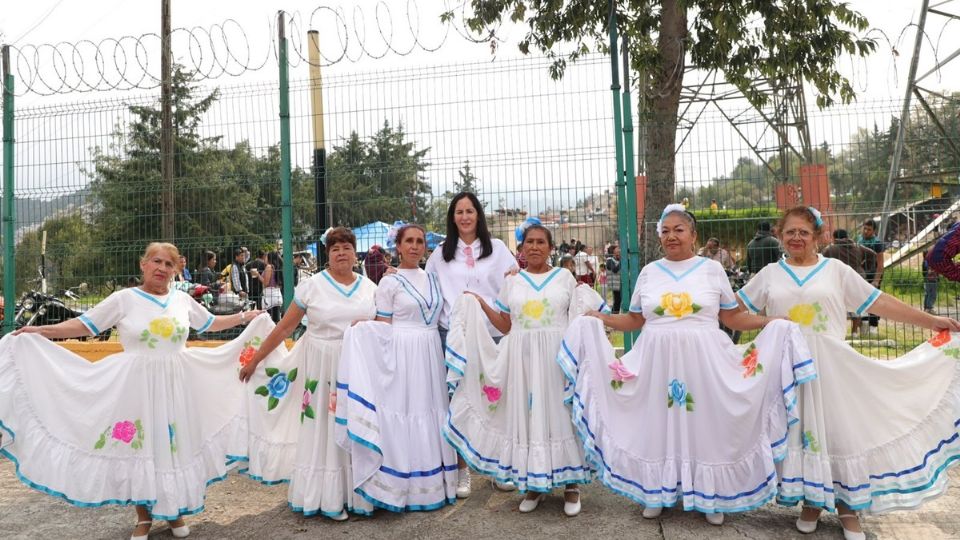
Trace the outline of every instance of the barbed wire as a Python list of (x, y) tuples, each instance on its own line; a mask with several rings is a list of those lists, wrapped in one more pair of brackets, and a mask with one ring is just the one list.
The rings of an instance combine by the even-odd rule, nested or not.
[[(442, 48), (453, 34), (471, 43), (503, 40), (488, 28), (475, 34), (466, 22), (471, 15), (468, 2), (405, 0), (402, 10), (384, 0), (380, 0), (371, 6), (324, 3), (303, 15), (299, 12), (284, 12), (290, 66), (309, 64), (307, 32), (315, 29), (321, 33), (320, 64), (323, 68), (343, 62), (357, 62), (364, 58), (382, 59), (389, 55), (406, 56), (418, 51), (433, 53)], [(41, 95), (121, 90), (149, 90), (160, 86), (159, 60), (162, 40), (157, 32), (94, 40), (20, 45), (10, 44), (11, 70), (17, 78), (17, 96), (29, 93)], [(239, 76), (278, 64), (279, 53), (276, 19), (272, 17), (254, 35), (233, 18), (205, 27), (198, 26), (172, 29), (171, 47), (176, 61), (198, 81)], [(431, 7), (427, 10), (421, 8), (421, 3)]]

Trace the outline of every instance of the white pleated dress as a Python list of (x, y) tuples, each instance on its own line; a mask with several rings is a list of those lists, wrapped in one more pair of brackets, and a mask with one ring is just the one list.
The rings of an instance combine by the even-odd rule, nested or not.
[(943, 493), (947, 486), (947, 469), (960, 458), (960, 338), (946, 331), (900, 357), (889, 361), (862, 356), (844, 341), (847, 313), (865, 314), (881, 293), (839, 260), (820, 258), (815, 266), (795, 267), (783, 261), (766, 266), (737, 294), (750, 310), (765, 310), (770, 316), (787, 316), (798, 323), (811, 347), (819, 378), (799, 392), (800, 423), (791, 428), (788, 454), (783, 463), (779, 501), (786, 504), (801, 503), (833, 510), (839, 501), (853, 509), (874, 513), (919, 506), (924, 500)]
[(501, 482), (513, 482), (521, 492), (531, 491), (546, 492), (563, 485), (588, 483), (592, 475), (585, 465), (583, 450), (575, 432), (565, 400), (566, 380), (556, 361), (563, 333), (572, 317), (591, 309), (600, 309), (602, 301), (590, 287), (578, 287), (574, 276), (566, 269), (556, 268), (544, 274), (533, 274), (523, 271), (507, 278), (495, 304), (500, 310), (510, 314), (512, 325), (510, 332), (497, 347), (485, 329), (485, 318), (476, 299), (463, 295), (456, 303), (447, 342), (446, 356), (450, 383), (455, 389), (450, 406), (449, 417), (443, 433), (472, 468)]
[(353, 490), (374, 506), (396, 512), (433, 510), (456, 501), (457, 462), (455, 453), (440, 434), (448, 406), (444, 365), (437, 325), (443, 300), (436, 276), (419, 269), (411, 270), (401, 269), (395, 274), (384, 276), (376, 292), (377, 315), (391, 319), (391, 323), (377, 322), (360, 323), (346, 330), (337, 381), (337, 442), (352, 455)]
[[(15, 462), (18, 478), (27, 485), (81, 507), (134, 504), (147, 506), (155, 520), (170, 520), (202, 511), (208, 485), (224, 478), (229, 461), (250, 460), (249, 472), (269, 482), (281, 479), (286, 473), (283, 456), (272, 451), (283, 444), (284, 433), (273, 434), (274, 419), (261, 414), (247, 422), (251, 402), (237, 376), (246, 342), (268, 334), (274, 325), (266, 315), (255, 319), (237, 339), (217, 348), (185, 348), (190, 327), (203, 332), (215, 318), (185, 293), (176, 290), (159, 297), (134, 288), (116, 292), (80, 317), (93, 336), (116, 324), (124, 351), (92, 363), (35, 334), (7, 335), (0, 343), (0, 427), (3, 437), (1, 454)], [(283, 392), (287, 385), (279, 380), (270, 387), (273, 393)], [(268, 384), (261, 374), (253, 380), (259, 384)], [(247, 432), (253, 425), (257, 434)]]
[(337, 402), (336, 379), (339, 366), (344, 333), (353, 321), (373, 319), (376, 311), (375, 302), (376, 284), (359, 274), (351, 285), (343, 285), (332, 279), (326, 270), (300, 283), (295, 291), (294, 302), (306, 312), (307, 330), (290, 352), (289, 364), (299, 368), (303, 376), (296, 388), (302, 397), (296, 409), (282, 413), (294, 415), (299, 426), (294, 465), (288, 493), (288, 503), (291, 509), (307, 516), (317, 515), (336, 516), (346, 509), (353, 513), (369, 515), (374, 507), (353, 491), (353, 479), (349, 453), (335, 443), (335, 421)]
[(642, 313), (647, 321), (632, 349), (617, 361), (598, 318), (580, 317), (570, 327), (557, 360), (575, 386), (573, 397), (573, 419), (584, 445), (588, 461), (606, 487), (647, 507), (674, 507), (710, 513), (743, 512), (772, 501), (777, 489), (776, 460), (784, 457), (788, 424), (795, 421), (796, 386), (815, 377), (810, 355), (796, 324), (778, 320), (768, 325), (754, 342), (741, 351), (718, 326), (718, 311), (738, 306), (721, 264), (701, 256), (679, 261), (659, 260), (642, 268), (629, 310)]

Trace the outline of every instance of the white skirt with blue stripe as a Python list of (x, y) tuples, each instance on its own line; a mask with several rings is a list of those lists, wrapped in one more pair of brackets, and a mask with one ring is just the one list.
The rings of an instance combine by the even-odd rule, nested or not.
[(393, 325), (380, 322), (362, 322), (345, 332), (337, 379), (336, 436), (338, 444), (351, 454), (353, 490), (372, 506), (396, 512), (434, 510), (456, 501), (457, 467), (456, 453), (440, 434), (448, 403), (443, 359), (436, 327), (394, 321)]
[(716, 326), (708, 327), (691, 322), (686, 328), (646, 328), (632, 350), (617, 360), (599, 320), (591, 317), (576, 318), (566, 333), (557, 360), (574, 386), (570, 394), (573, 418), (589, 463), (606, 487), (646, 507), (675, 507), (709, 513), (747, 512), (772, 500), (777, 492), (776, 462), (785, 457), (789, 426), (796, 423), (797, 389), (817, 376), (809, 352), (795, 323), (775, 320), (745, 349), (736, 348)]

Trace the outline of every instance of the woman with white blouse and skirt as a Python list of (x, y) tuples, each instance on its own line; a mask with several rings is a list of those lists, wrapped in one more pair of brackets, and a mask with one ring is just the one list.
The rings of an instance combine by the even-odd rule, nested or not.
[[(445, 355), (456, 354), (446, 348), (446, 336), (450, 323), (452, 306), (465, 291), (477, 294), (489, 304), (493, 304), (503, 285), (507, 273), (517, 268), (516, 260), (502, 241), (491, 237), (481, 203), (473, 193), (460, 192), (452, 198), (447, 214), (447, 233), (445, 241), (428, 259), (426, 271), (437, 276), (443, 298), (443, 303), (439, 318), (439, 331)], [(471, 493), (470, 476), (464, 461), (458, 459), (459, 475), (456, 497), (465, 498)], [(503, 335), (488, 322), (487, 327), (494, 340), (498, 342)], [(510, 484), (498, 484), (499, 489), (510, 490), (515, 487)]]

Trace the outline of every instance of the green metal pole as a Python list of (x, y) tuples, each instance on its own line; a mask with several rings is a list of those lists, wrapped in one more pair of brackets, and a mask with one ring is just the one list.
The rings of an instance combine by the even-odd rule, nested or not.
[(280, 169), (281, 193), (283, 260), (283, 309), (286, 310), (292, 300), (294, 291), (294, 277), (292, 227), (293, 214), (292, 209), (290, 131), (289, 92), (289, 80), (287, 50), (287, 39), (285, 35), (284, 12), (280, 11), (278, 15), (279, 47), (279, 98), (280, 120), (280, 150), (281, 162)]
[[(624, 180), (626, 191), (627, 244), (627, 251), (625, 259), (627, 260), (626, 271), (621, 270), (621, 291), (624, 291), (624, 281), (627, 285), (626, 291), (631, 291), (639, 273), (640, 268), (637, 201), (633, 147), (634, 141), (629, 73), (628, 42), (627, 36), (623, 36), (623, 74), (624, 88), (622, 95), (624, 160), (625, 164)], [(636, 338), (636, 332), (632, 332), (624, 334), (624, 341), (625, 351), (629, 351)], [(629, 307), (630, 297), (622, 293), (622, 305)]]
[(3, 191), (2, 214), (4, 247), (3, 258), (4, 262), (3, 291), (5, 305), (3, 325), (0, 335), (4, 335), (13, 330), (15, 326), (15, 238), (14, 171), (14, 77), (10, 70), (10, 56), (9, 46), (4, 45), (2, 51), (3, 99), (2, 135), (3, 147)]
[[(613, 95), (613, 110), (616, 169), (618, 240), (622, 253), (624, 248), (629, 246), (629, 226), (628, 222), (630, 218), (627, 207), (627, 184), (623, 164), (624, 156), (622, 130), (622, 119), (619, 70), (618, 62), (619, 58), (617, 44), (618, 40), (617, 19), (613, 0), (610, 2), (610, 16), (608, 24), (610, 39), (611, 79), (611, 88)], [(632, 284), (627, 280), (623, 279), (623, 267), (621, 267), (621, 292), (623, 300), (619, 307), (622, 313), (628, 306), (632, 288)], [(626, 353), (632, 344), (629, 333), (624, 332), (624, 347)], [(623, 262), (629, 263), (628, 258), (622, 258)]]

